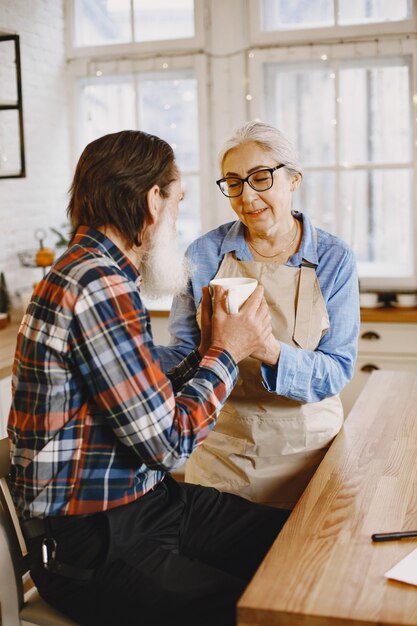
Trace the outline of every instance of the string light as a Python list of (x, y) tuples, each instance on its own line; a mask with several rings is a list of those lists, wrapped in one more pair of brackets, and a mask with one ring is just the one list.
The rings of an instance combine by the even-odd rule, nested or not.
[(247, 93), (246, 98), (247, 101), (251, 101), (253, 98), (254, 97), (250, 94), (248, 94)]
[(327, 54), (322, 54), (320, 57), (320, 59), (324, 61), (328, 59), (328, 58)]
[(97, 69), (96, 72), (96, 76), (98, 77), (102, 76), (103, 72), (99, 69)]
[(252, 59), (256, 56), (255, 55), (253, 51), (249, 51), (248, 56), (251, 60)]
[(162, 65), (162, 69), (168, 69), (169, 66), (168, 63), (164, 62)]

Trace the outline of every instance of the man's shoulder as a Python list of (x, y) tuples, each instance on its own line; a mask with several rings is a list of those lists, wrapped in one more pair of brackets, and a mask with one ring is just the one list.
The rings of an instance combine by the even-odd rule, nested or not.
[(125, 280), (126, 278), (121, 270), (115, 262), (115, 261), (98, 250), (82, 249), (75, 247), (67, 250), (53, 267), (53, 271), (74, 286), (78, 286), (80, 290), (97, 281), (107, 280), (112, 276)]

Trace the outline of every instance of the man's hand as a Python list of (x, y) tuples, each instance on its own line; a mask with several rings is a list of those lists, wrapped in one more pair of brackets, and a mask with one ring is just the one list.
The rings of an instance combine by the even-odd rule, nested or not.
[(264, 345), (260, 350), (253, 352), (250, 356), (259, 360), (268, 365), (273, 366), (277, 364), (279, 357), (281, 348), (280, 343), (274, 336), (271, 332)]
[(262, 286), (258, 286), (248, 299), (241, 307), (237, 314), (228, 314), (226, 310), (226, 291), (217, 284), (214, 289), (214, 298), (211, 337), (211, 345), (227, 350), (237, 363), (252, 354), (262, 353), (267, 350), (267, 340), (272, 333), (271, 321), (268, 307), (263, 296), (264, 291)]

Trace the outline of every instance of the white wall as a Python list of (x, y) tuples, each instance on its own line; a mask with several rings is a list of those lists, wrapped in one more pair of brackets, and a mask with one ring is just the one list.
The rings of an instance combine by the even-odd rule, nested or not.
[(56, 238), (49, 230), (50, 226), (58, 227), (66, 221), (65, 214), (68, 189), (71, 181), (72, 171), (70, 164), (70, 116), (67, 89), (65, 45), (64, 0), (0, 0), (0, 33), (5, 34), (16, 34), (20, 35), (23, 102), (27, 178), (18, 179), (0, 179), (0, 271), (4, 271), (11, 296), (42, 277), (41, 269), (32, 270), (21, 267), (16, 252), (38, 246), (33, 232), (40, 226), (49, 232), (44, 244), (53, 248)]

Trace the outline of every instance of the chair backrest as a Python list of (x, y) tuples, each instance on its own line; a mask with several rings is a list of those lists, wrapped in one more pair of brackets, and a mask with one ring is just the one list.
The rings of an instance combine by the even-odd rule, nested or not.
[(75, 622), (55, 610), (41, 599), (35, 588), (27, 592), (25, 601), (23, 590), (22, 576), (28, 572), (25, 557), (27, 550), (7, 481), (10, 468), (10, 453), (8, 438), (0, 440), (0, 589), (1, 623), (5, 626), (78, 626)]
[(19, 522), (7, 482), (7, 476), (10, 468), (9, 445), (8, 438), (0, 440), (0, 564), (0, 599), (2, 618), (2, 624), (9, 626), (20, 626), (19, 613), (24, 601), (22, 576), (27, 570), (24, 565), (24, 557), (27, 553), (25, 542), (21, 532)]

